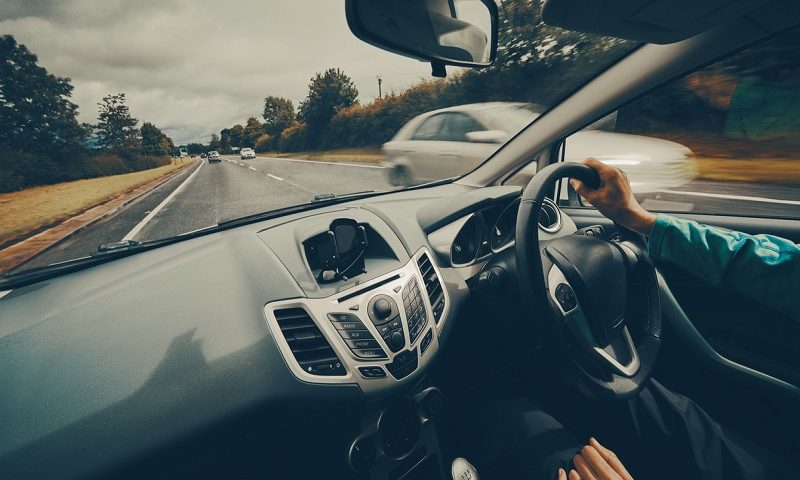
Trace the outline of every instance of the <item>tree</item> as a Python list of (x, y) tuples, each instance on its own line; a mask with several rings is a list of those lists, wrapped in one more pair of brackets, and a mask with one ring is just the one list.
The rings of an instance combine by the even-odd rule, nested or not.
[(15, 150), (56, 155), (83, 149), (87, 138), (87, 132), (77, 121), (77, 106), (69, 100), (73, 89), (69, 78), (56, 77), (37, 64), (38, 58), (23, 45), (17, 43), (12, 35), (0, 35), (0, 144)]
[(257, 138), (261, 136), (264, 133), (263, 126), (259, 120), (254, 117), (249, 117), (241, 135), (241, 143), (238, 147), (242, 148), (247, 147), (254, 148)]
[(281, 97), (269, 96), (264, 99), (264, 104), (263, 117), (265, 121), (264, 126), (264, 131), (273, 139), (273, 143), (278, 144), (277, 140), (283, 131), (291, 126), (295, 120), (296, 116), (293, 104), (291, 100)]
[(152, 156), (165, 156), (170, 154), (174, 149), (174, 145), (171, 139), (153, 124), (149, 122), (144, 122), (140, 130), (141, 134), (141, 150), (142, 154)]
[(129, 107), (125, 103), (125, 93), (106, 95), (99, 105), (99, 112), (98, 123), (96, 127), (99, 146), (119, 151), (133, 151), (140, 144), (139, 131), (136, 127), (138, 120), (130, 115)]
[(336, 113), (357, 103), (358, 92), (352, 80), (344, 72), (337, 68), (330, 68), (322, 74), (318, 73), (311, 79), (309, 86), (309, 92), (306, 98), (299, 106), (299, 119), (306, 124), (312, 133), (312, 138), (316, 137)]
[(221, 150), (221, 142), (220, 137), (216, 134), (212, 134), (211, 139), (208, 146), (209, 151), (213, 151), (211, 150), (217, 151)]

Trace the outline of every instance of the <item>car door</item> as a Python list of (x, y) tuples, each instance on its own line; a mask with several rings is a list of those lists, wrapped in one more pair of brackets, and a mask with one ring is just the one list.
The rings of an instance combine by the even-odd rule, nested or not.
[[(580, 132), (564, 139), (565, 158), (573, 160), (596, 154), (625, 160), (643, 176), (629, 175), (631, 182), (648, 181), (651, 187), (634, 192), (642, 205), (650, 211), (751, 234), (775, 235), (800, 244), (800, 119), (800, 65), (786, 51), (800, 52), (800, 29), (795, 28), (721, 59), (713, 64), (672, 81), (620, 107), (614, 135), (635, 136), (637, 141), (603, 141)], [(666, 324), (664, 346), (655, 377), (698, 402), (719, 420), (788, 458), (795, 458), (788, 440), (800, 426), (800, 322), (764, 303), (724, 288), (717, 288), (699, 280), (692, 272), (664, 262), (656, 264), (670, 293), (661, 298)], [(608, 236), (614, 235), (614, 225), (572, 194), (560, 203), (580, 228), (600, 224)], [(664, 141), (687, 147), (692, 154), (679, 161), (665, 154), (659, 161), (646, 146)], [(687, 160), (695, 173), (691, 179), (682, 175)], [(796, 292), (800, 296), (800, 278), (790, 278)], [(562, 192), (569, 187), (562, 181)]]
[(468, 142), (467, 133), (487, 130), (484, 126), (468, 114), (459, 112), (444, 112), (435, 115), (424, 121), (413, 135), (414, 145), (413, 152), (410, 156), (415, 177), (421, 180), (436, 180), (461, 175), (472, 170), (496, 150), (498, 146), (494, 144)]

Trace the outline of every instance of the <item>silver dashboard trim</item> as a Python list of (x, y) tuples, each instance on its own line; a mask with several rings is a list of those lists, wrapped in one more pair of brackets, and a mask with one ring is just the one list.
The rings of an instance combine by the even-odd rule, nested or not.
[[(449, 312), (450, 299), (434, 257), (427, 249), (422, 248), (402, 267), (371, 280), (351, 287), (324, 298), (298, 298), (272, 302), (265, 305), (264, 310), (267, 325), (288, 367), (295, 377), (304, 382), (320, 384), (358, 384), (365, 394), (375, 393), (414, 381), (435, 356), (439, 345), (439, 333)], [(343, 364), (346, 371), (345, 375), (333, 376), (312, 375), (301, 368), (282, 333), (274, 313), (276, 309), (302, 307), (318, 327)], [(423, 303), (427, 318), (426, 326), (413, 344), (409, 344), (409, 329), (402, 298), (402, 289), (412, 278), (416, 278), (423, 290), (424, 283), (416, 261), (423, 253), (427, 253), (441, 282), (446, 304), (440, 321), (437, 327), (427, 295), (423, 294)], [(362, 359), (355, 356), (327, 317), (328, 313), (348, 313), (356, 315), (388, 355), (387, 359)], [(377, 294), (387, 295), (397, 303), (402, 321), (402, 328), (406, 341), (405, 349), (393, 354), (367, 315), (367, 307), (370, 299)], [(386, 364), (391, 363), (396, 355), (415, 347), (418, 352), (418, 366), (414, 372), (401, 380), (396, 380), (386, 369)], [(386, 370), (386, 378), (363, 378), (357, 367), (379, 366)], [(357, 290), (367, 289), (395, 276), (399, 278), (341, 302), (338, 300)], [(426, 334), (431, 328), (434, 333), (430, 344), (423, 355), (419, 355), (419, 346)], [(357, 305), (358, 311), (349, 310)], [(397, 287), (401, 287), (398, 292), (393, 291)]]

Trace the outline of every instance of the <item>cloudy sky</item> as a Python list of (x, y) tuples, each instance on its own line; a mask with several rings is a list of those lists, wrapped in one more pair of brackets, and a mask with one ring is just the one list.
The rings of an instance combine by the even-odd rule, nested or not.
[(10, 33), (39, 57), (39, 63), (54, 74), (71, 78), (74, 88), (73, 101), (80, 106), (80, 122), (96, 123), (97, 103), (107, 93), (125, 92), (133, 115), (141, 121), (152, 121), (180, 144), (192, 141), (206, 142), (212, 133), (236, 123), (243, 123), (248, 116), (261, 116), (263, 97), (270, 95), (283, 96), (292, 99), (296, 106), (306, 95), (308, 82), (313, 75), (330, 67), (341, 67), (356, 83), (362, 103), (377, 97), (377, 74), (383, 77), (383, 91), (400, 90), (430, 75), (430, 68), (427, 64), (385, 52), (357, 40), (347, 28), (342, 0), (0, 0), (0, 33)]

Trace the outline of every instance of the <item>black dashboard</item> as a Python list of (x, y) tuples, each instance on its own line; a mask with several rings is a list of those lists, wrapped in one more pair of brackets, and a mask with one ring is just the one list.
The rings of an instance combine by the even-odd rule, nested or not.
[[(446, 340), (470, 291), (469, 284), (493, 256), (513, 245), (519, 187), (470, 188), (452, 184), (315, 209), (195, 238), (10, 291), (0, 298), (0, 392), (0, 469), (11, 478), (76, 478), (100, 476), (192, 476), (199, 452), (211, 464), (254, 439), (263, 437), (271, 446), (262, 472), (275, 478), (306, 478), (322, 465), (284, 461), (298, 456), (298, 449), (316, 448), (329, 478), (388, 478), (424, 468), (442, 471), (433, 421), (439, 390), (425, 382), (426, 372)], [(322, 250), (331, 246), (328, 234), (343, 219), (356, 226), (362, 247), (358, 272), (323, 278)], [(549, 235), (568, 234), (576, 228), (555, 209), (540, 221)], [(283, 440), (270, 444), (271, 434)], [(307, 434), (322, 429), (326, 435)]]

